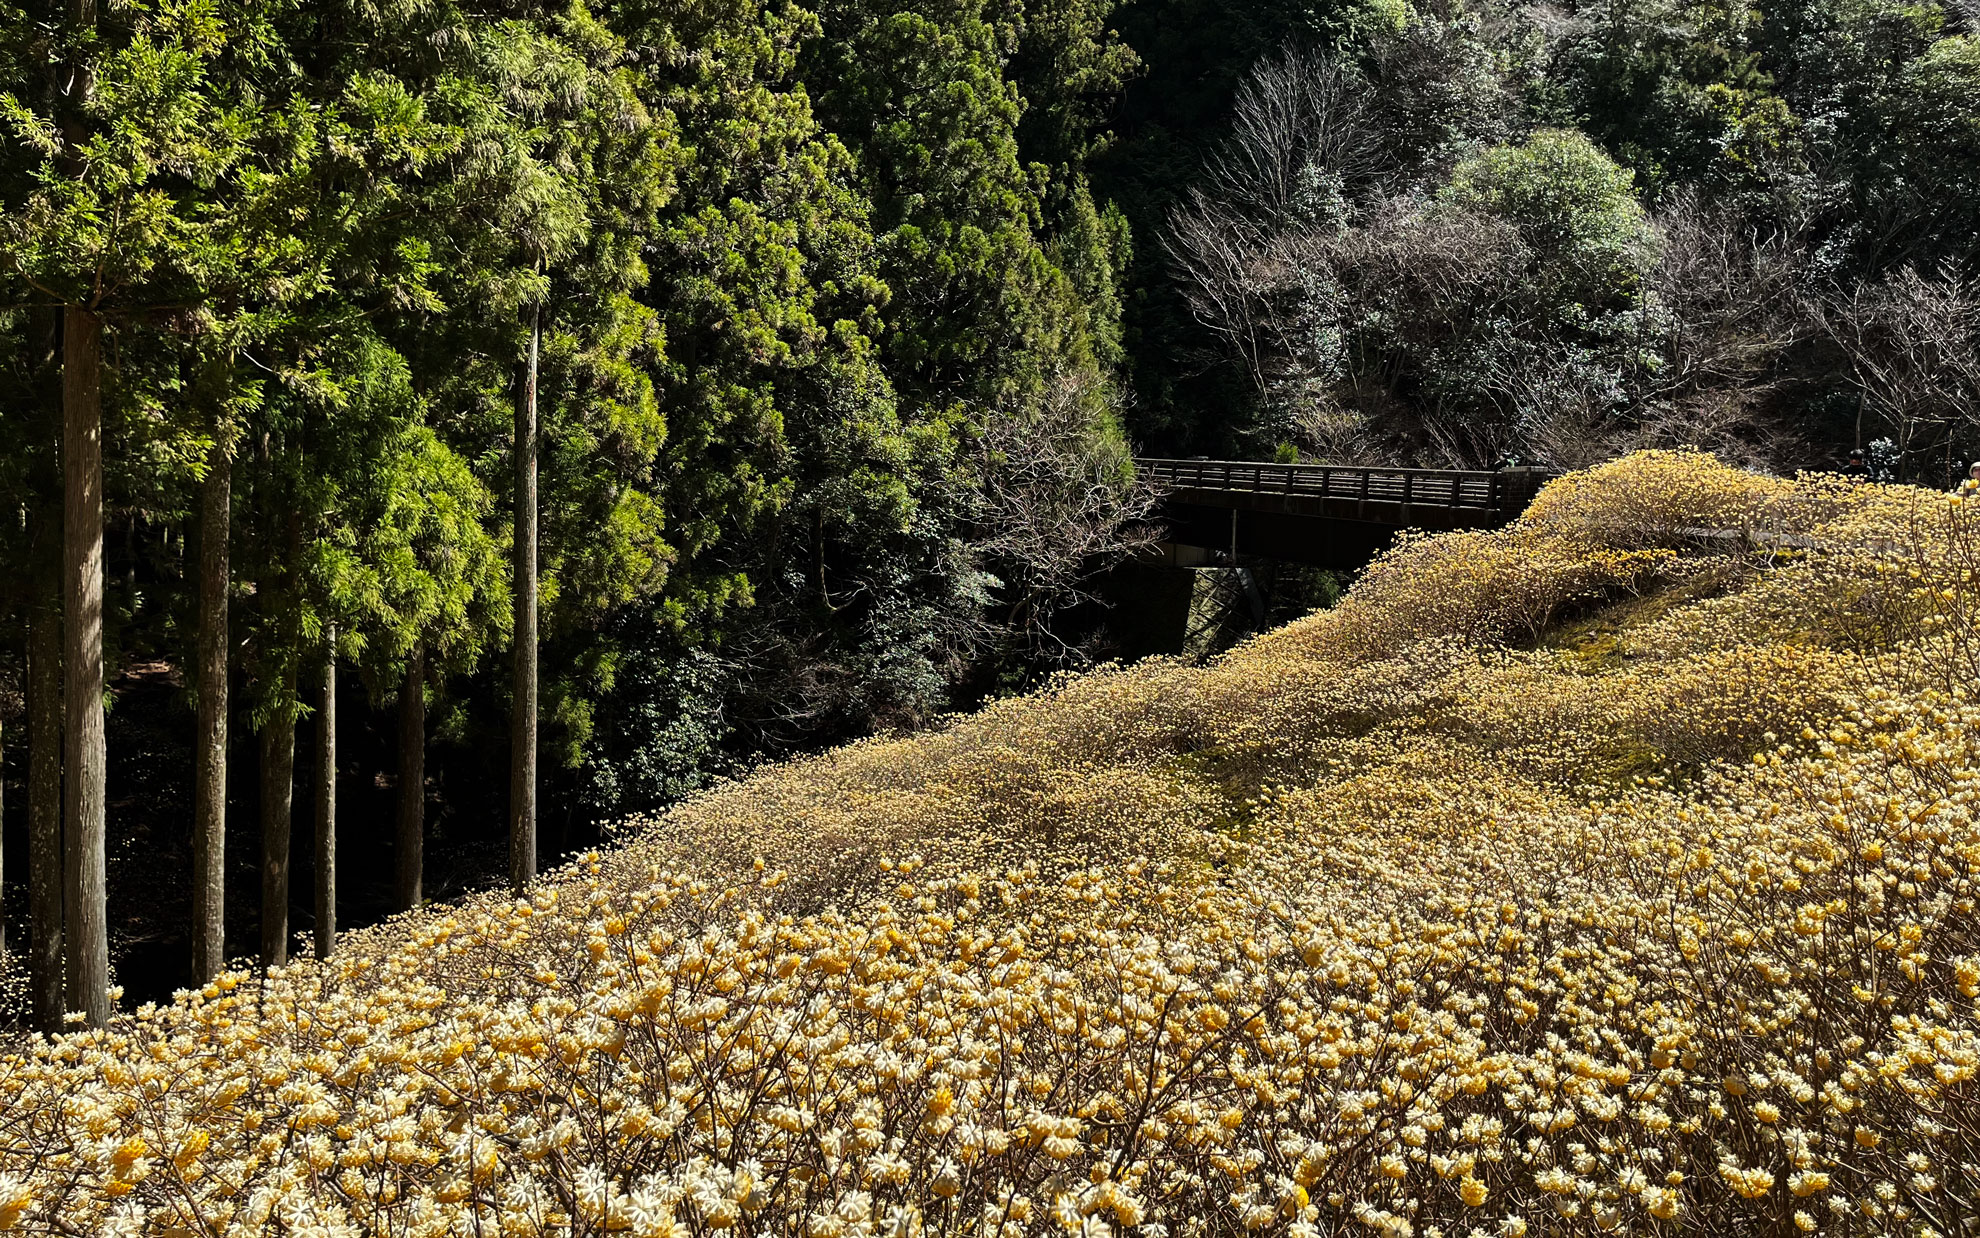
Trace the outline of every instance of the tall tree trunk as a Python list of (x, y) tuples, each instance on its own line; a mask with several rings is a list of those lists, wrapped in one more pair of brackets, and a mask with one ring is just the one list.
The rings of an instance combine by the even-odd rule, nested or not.
[(106, 752), (102, 695), (104, 686), (103, 637), (104, 573), (101, 413), (101, 318), (84, 310), (69, 306), (64, 313), (64, 525), (65, 821), (67, 997), (96, 1028), (106, 1025), (110, 1015), (106, 896)]
[[(4, 833), (0, 831), (0, 957), (4, 957), (7, 952), (5, 909), (4, 854)], [(4, 825), (4, 744), (0, 742), (0, 825)]]
[[(61, 1031), (64, 1012), (64, 890), (62, 776), (63, 719), (60, 609), (53, 601), (51, 588), (31, 615), (27, 693), (30, 758), (28, 794), (31, 946), (29, 964), (33, 1026), (47, 1033)], [(48, 587), (56, 585), (56, 573), (43, 572)], [(44, 551), (40, 557), (52, 564), (55, 558)]]
[(281, 633), (279, 646), (267, 650), (279, 658), (275, 707), (261, 734), (260, 771), (260, 817), (262, 833), (261, 960), (263, 967), (282, 966), (288, 961), (288, 944), (296, 721), (299, 711), (298, 683), (300, 590), (298, 581), (303, 525), (293, 500), (289, 505), (285, 549), (275, 567), (273, 586), (263, 593), (269, 630)]
[(424, 794), (424, 648), (416, 643), (409, 655), (399, 703), (399, 791), (395, 864), (395, 901), (399, 910), (412, 910), (422, 902)]
[(195, 685), (197, 692), (193, 812), (194, 904), (192, 979), (198, 985), (214, 978), (225, 966), (224, 906), (228, 720), (229, 714), (228, 597), (230, 575), (231, 501), (231, 454), (224, 443), (216, 442), (201, 489)]
[(28, 622), (26, 704), (30, 748), (28, 786), (29, 886), (31, 944), (29, 959), (30, 1008), (34, 1027), (50, 1034), (62, 1030), (65, 1005), (63, 782), (64, 716), (62, 654), (62, 518), (59, 449), (63, 421), (59, 391), (55, 389), (61, 375), (63, 314), (52, 308), (45, 313), (45, 372), (49, 378), (47, 442), (51, 454), (47, 471), (37, 479), (43, 498), (30, 512), (29, 543), (31, 582)]
[[(64, 889), (62, 777), (63, 720), (60, 610), (44, 592), (30, 616), (27, 704), (30, 750), (28, 795), (31, 946), (29, 964), (33, 1026), (48, 1033), (61, 1030), (64, 1011)], [(48, 586), (56, 585), (55, 572), (42, 573)]]
[(295, 715), (291, 707), (295, 695), (296, 675), (293, 660), (286, 662), (280, 687), (281, 703), (264, 726), (260, 738), (260, 809), (262, 833), (261, 960), (265, 967), (281, 966), (287, 962), (291, 827), (295, 745)]
[(325, 634), (325, 649), (318, 716), (314, 808), (314, 930), (315, 952), (318, 959), (330, 957), (334, 947), (336, 931), (336, 712), (337, 704), (335, 627), (327, 626)]
[(510, 879), (515, 892), (521, 894), (535, 877), (537, 858), (537, 722), (538, 648), (537, 633), (538, 539), (537, 466), (538, 444), (537, 380), (541, 330), (541, 303), (534, 307), (526, 365), (519, 387), (515, 418), (514, 652), (510, 824)]

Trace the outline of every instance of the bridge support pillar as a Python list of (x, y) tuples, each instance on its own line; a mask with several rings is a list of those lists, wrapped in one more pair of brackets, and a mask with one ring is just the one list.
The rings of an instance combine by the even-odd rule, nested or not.
[(1181, 653), (1186, 657), (1196, 659), (1211, 657), (1264, 628), (1265, 602), (1251, 571), (1243, 566), (1216, 566), (1184, 569), (1193, 575), (1190, 609), (1183, 634)]
[(1125, 659), (1162, 655), (1202, 658), (1218, 653), (1261, 628), (1265, 617), (1266, 599), (1249, 568), (1212, 561), (1219, 557), (1192, 547), (1174, 547), (1168, 559), (1141, 559), (1122, 564), (1108, 573), (1100, 588), (1108, 607), (1106, 622), (1113, 648)]

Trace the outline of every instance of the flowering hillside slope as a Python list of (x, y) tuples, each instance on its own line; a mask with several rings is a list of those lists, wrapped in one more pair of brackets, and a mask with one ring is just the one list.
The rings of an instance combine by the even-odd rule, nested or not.
[(1558, 481), (1512, 529), (1410, 540), (1372, 567), (1342, 604), (1195, 669), (1163, 662), (1080, 677), (921, 737), (865, 743), (721, 789), (649, 823), (520, 902), (489, 896), (357, 934), (346, 953), (256, 979), (240, 974), (102, 1033), (32, 1045), (0, 1064), (0, 1226), (68, 1234), (960, 1234), (1964, 1234), (1980, 1211), (1980, 924), (1976, 923), (1980, 523), (1966, 504), (1927, 492), (1753, 477), (1690, 455), (1643, 455)]

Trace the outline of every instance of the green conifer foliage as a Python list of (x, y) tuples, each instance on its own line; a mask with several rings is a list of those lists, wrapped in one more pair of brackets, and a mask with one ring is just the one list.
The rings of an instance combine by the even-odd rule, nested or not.
[[(1042, 155), (1078, 158), (1090, 123), (1083, 106), (1132, 63), (1102, 33), (1103, 10), (1094, 6), (1049, 6), (1032, 16), (973, 1), (917, 6), (865, 0), (832, 0), (819, 6), (824, 33), (809, 50), (805, 72), (826, 123), (858, 159), (862, 186), (873, 203), (882, 278), (895, 294), (882, 349), (903, 397), (919, 405), (961, 400), (1014, 412), (1013, 402), (1037, 398), (1054, 372), (1093, 367), (1114, 327), (1093, 322), (1052, 242), (1060, 206), (1074, 200), (1077, 169), (1041, 162), (1019, 145), (1026, 111), (1036, 109), (1035, 143)], [(1054, 80), (1028, 100), (1017, 75), (1041, 76), (1034, 66), (1055, 61), (1075, 67), (1070, 80)], [(1120, 267), (1126, 254), (1108, 252), (1115, 237), (1087, 237), (1102, 247), (1085, 265)]]

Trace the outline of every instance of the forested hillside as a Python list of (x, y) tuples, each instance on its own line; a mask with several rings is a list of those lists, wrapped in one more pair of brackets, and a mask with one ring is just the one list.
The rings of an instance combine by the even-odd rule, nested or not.
[(1980, 449), (1980, 290), (1980, 10), (1956, 5), (1800, 0), (1754, 8), (1657, 0), (1555, 5), (1437, 0), (1338, 5), (1150, 3), (1121, 9), (1120, 29), (1145, 66), (1123, 89), (1111, 145), (1096, 161), (1095, 183), (1124, 209), (1136, 241), (1125, 325), (1136, 397), (1129, 424), (1143, 443), (1182, 453), (1294, 454), (1483, 468), (1508, 460), (1575, 467), (1633, 447), (1688, 444), (1768, 468), (1835, 467), (1856, 447), (1885, 475), (1948, 484)]
[(923, 725), (1113, 653), (1092, 577), (1148, 536), (1131, 454), (1206, 453), (1440, 466), (1583, 465), (1638, 447), (1697, 446), (1759, 468), (1835, 467), (1854, 448), (1881, 478), (1943, 485), (1980, 449), (1980, 13), (1939, 4), (1806, 0), (1763, 11), (1660, 2), (1551, 7), (1496, 2), (884, 1), (73, 0), (0, 7), (0, 924), (13, 941), (6, 1001), (52, 1027), (68, 1005), (104, 1021), (108, 984), (207, 980), (232, 956), (282, 961), (304, 930), (328, 953), (338, 925), (532, 873), (615, 817), (664, 805), (754, 761)]
[(355, 933), (331, 960), (229, 975), (108, 1030), (31, 1043), (0, 1061), (0, 1224), (35, 1233), (559, 1234), (1070, 1235), (1407, 1234), (1968, 1235), (1980, 1210), (1980, 934), (1974, 912), (1980, 743), (1973, 503), (1909, 487), (1768, 478), (1670, 452), (1633, 458), (1557, 481), (1512, 528), (1411, 540), (1372, 566), (1342, 603), (1198, 668), (1159, 660), (1073, 678), (917, 737), (859, 743), (706, 793), (515, 896), (488, 894)]
[[(1010, 552), (1057, 533), (1039, 503), (1070, 487), (1103, 530), (1128, 513), (1123, 445), (1114, 411), (1124, 230), (1086, 191), (1087, 95), (1113, 89), (1129, 63), (1095, 11), (1028, 15), (967, 5), (926, 15), (861, 4), (389, 5), (167, 2), (0, 12), (4, 428), (0, 726), (37, 863), (60, 873), (95, 921), (68, 925), (87, 991), (106, 984), (101, 906), (107, 879), (126, 908), (158, 898), (195, 927), (194, 976), (247, 947), (222, 906), (261, 908), (261, 956), (284, 956), (290, 901), (324, 927), (338, 898), (320, 855), (304, 861), (320, 889), (291, 888), (292, 822), (331, 824), (338, 779), (358, 801), (359, 905), (414, 906), (437, 886), (422, 866), (437, 825), (453, 850), (437, 888), (500, 877), (490, 846), (508, 810), (514, 880), (533, 866), (539, 781), (559, 844), (601, 815), (666, 801), (744, 755), (925, 721), (962, 697), (1057, 664), (1041, 631), (1064, 589)], [(163, 710), (172, 744), (144, 752), (136, 726)], [(38, 909), (37, 945), (60, 946), (60, 905)], [(144, 770), (179, 764), (163, 812)], [(1053, 126), (1054, 148), (1023, 149), (1020, 125)], [(342, 692), (346, 748), (322, 722)]]

